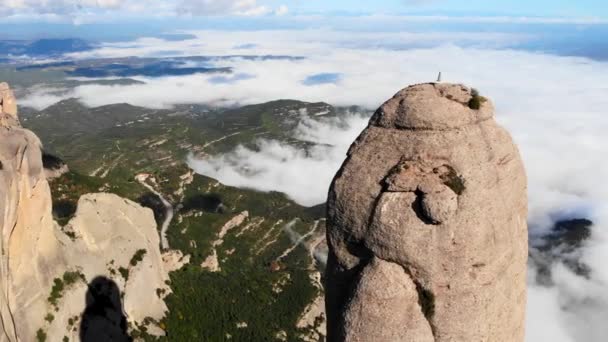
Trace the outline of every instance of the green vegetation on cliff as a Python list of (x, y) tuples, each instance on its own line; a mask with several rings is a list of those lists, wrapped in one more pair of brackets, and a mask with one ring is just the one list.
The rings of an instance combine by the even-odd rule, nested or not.
[[(172, 204), (175, 214), (167, 233), (169, 246), (191, 256), (190, 264), (170, 274), (172, 292), (165, 298), (170, 312), (160, 324), (168, 335), (159, 339), (174, 341), (222, 341), (228, 339), (258, 341), (280, 340), (297, 341), (312, 335), (318, 321), (298, 324), (307, 307), (323, 292), (316, 278), (319, 266), (305, 244), (321, 241), (324, 234), (324, 207), (307, 208), (299, 205), (280, 193), (272, 192), (266, 193), (226, 186), (208, 177), (193, 174), (185, 162), (188, 155), (212, 155), (229, 151), (239, 144), (254, 147), (255, 139), (261, 135), (297, 146), (309, 144), (295, 139), (291, 133), (298, 123), (304, 107), (309, 114), (322, 111), (334, 116), (338, 110), (324, 104), (313, 104), (285, 100), (228, 110), (192, 105), (183, 105), (171, 110), (152, 110), (121, 104), (96, 108), (86, 108), (75, 100), (65, 100), (39, 113), (26, 114), (22, 124), (37, 133), (43, 141), (47, 152), (64, 160), (72, 170), (51, 182), (55, 218), (62, 225), (66, 225), (77, 209), (78, 198), (87, 192), (111, 192), (138, 202), (152, 209), (160, 226), (165, 217), (165, 208), (158, 196), (141, 184), (142, 178)], [(248, 216), (244, 222), (226, 232), (221, 240), (218, 236), (225, 224), (247, 210)], [(145, 252), (137, 251), (129, 264), (135, 267), (144, 257)], [(217, 255), (217, 267), (202, 267), (213, 255)], [(128, 268), (119, 269), (115, 276), (128, 278)], [(302, 244), (294, 245), (294, 236), (306, 236)], [(154, 340), (143, 331), (136, 330), (135, 334)]]

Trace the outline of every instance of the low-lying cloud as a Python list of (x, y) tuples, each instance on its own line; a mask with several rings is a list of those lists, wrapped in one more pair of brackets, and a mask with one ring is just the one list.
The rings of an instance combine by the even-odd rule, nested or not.
[(504, 47), (528, 41), (536, 36), (527, 33), (479, 32), (456, 31), (439, 32), (380, 31), (376, 32), (360, 31), (342, 31), (324, 28), (311, 28), (298, 30), (270, 30), (236, 31), (203, 30), (182, 32), (194, 37), (181, 40), (171, 40), (149, 37), (144, 37), (128, 42), (109, 42), (101, 43), (98, 49), (67, 54), (67, 57), (78, 59), (97, 58), (109, 58), (135, 56), (142, 57), (167, 57), (201, 55), (238, 55), (245, 53), (253, 55), (286, 55), (305, 56), (326, 55), (331, 52), (341, 50), (391, 49), (396, 50), (418, 46), (428, 47), (443, 44), (455, 44), (462, 46)]
[(299, 140), (318, 144), (310, 148), (304, 149), (272, 140), (258, 140), (256, 152), (241, 145), (231, 153), (211, 157), (204, 160), (190, 159), (188, 164), (197, 172), (218, 179), (223, 183), (231, 186), (252, 188), (263, 191), (281, 191), (302, 205), (312, 206), (326, 201), (328, 186), (344, 158), (345, 151), (367, 124), (368, 118), (362, 114), (351, 114), (339, 119), (326, 119), (314, 120), (305, 117), (293, 133)]
[[(280, 81), (282, 91), (307, 100), (324, 100), (337, 104), (361, 104), (372, 108), (407, 84), (430, 80), (441, 69), (448, 79), (474, 85), (496, 102), (498, 120), (511, 131), (522, 152), (529, 178), (531, 237), (545, 236), (557, 220), (582, 217), (591, 219), (594, 223), (591, 238), (579, 249), (580, 259), (591, 270), (587, 278), (576, 274), (558, 260), (550, 266), (553, 285), (536, 283), (537, 266), (531, 261), (530, 270), (527, 333), (527, 341), (575, 342), (580, 341), (603, 341), (608, 334), (608, 328), (604, 323), (608, 318), (608, 272), (603, 264), (608, 256), (608, 234), (605, 229), (608, 218), (608, 188), (600, 185), (608, 170), (608, 141), (604, 134), (608, 128), (606, 87), (602, 80), (608, 76), (608, 64), (580, 58), (561, 57), (518, 51), (479, 49), (442, 46), (436, 48), (399, 51), (361, 51), (356, 54), (341, 54), (345, 51), (329, 52), (315, 70), (334, 70), (342, 75), (341, 80), (314, 93), (296, 82), (301, 76), (291, 78), (290, 88)], [(238, 147), (234, 152), (198, 162), (196, 169), (226, 182), (260, 189), (283, 191), (300, 203), (309, 205), (323, 201), (332, 176), (343, 160), (349, 144), (365, 125), (365, 119), (351, 116), (349, 125), (313, 124), (308, 119), (298, 128), (296, 135), (315, 135), (313, 141), (323, 145), (306, 153), (275, 141), (261, 141), (258, 152)], [(306, 66), (314, 61), (303, 61), (292, 65), (295, 73), (314, 74)], [(249, 175), (238, 173), (241, 169), (256, 170)]]
[(227, 14), (246, 15), (260, 15), (270, 13), (271, 9), (268, 7), (260, 4), (255, 0), (178, 0), (176, 8), (177, 12), (182, 14), (199, 15), (223, 15)]
[[(504, 45), (524, 38), (518, 35), (495, 33), (474, 34), (470, 33), (352, 33), (323, 30), (267, 31), (245, 32), (205, 31), (194, 32), (196, 39), (170, 42), (156, 38), (143, 38), (136, 41), (107, 44), (96, 50), (70, 54), (74, 58), (141, 56), (154, 56), (165, 50), (177, 50), (186, 55), (241, 55), (243, 51), (234, 47), (250, 43), (247, 54), (261, 56), (272, 55), (303, 57), (291, 59), (255, 59), (236, 57), (210, 61), (208, 66), (219, 68), (230, 67), (238, 74), (248, 77), (222, 78), (225, 84), (218, 84), (218, 74), (195, 74), (183, 76), (148, 77), (131, 77), (143, 84), (107, 86), (90, 84), (75, 87), (72, 92), (64, 94), (64, 98), (75, 97), (91, 107), (122, 102), (154, 108), (165, 108), (182, 103), (209, 103), (222, 105), (258, 103), (288, 97), (312, 102), (323, 101), (338, 105), (356, 104), (372, 108), (407, 83), (428, 81), (436, 78), (438, 71), (443, 70), (448, 79), (464, 80), (476, 74), (464, 69), (472, 58), (492, 64), (491, 57), (497, 51), (484, 48), (464, 48), (459, 45)], [(49, 102), (35, 99), (40, 96), (49, 97), (43, 92), (33, 92), (24, 100), (33, 105)], [(518, 60), (520, 52), (504, 50), (500, 58), (506, 60)], [(411, 48), (423, 44), (436, 45), (432, 48)]]

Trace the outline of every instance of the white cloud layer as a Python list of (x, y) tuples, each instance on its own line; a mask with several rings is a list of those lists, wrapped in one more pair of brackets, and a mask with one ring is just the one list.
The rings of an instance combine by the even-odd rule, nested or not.
[[(346, 53), (355, 58), (362, 53), (371, 50), (402, 50), (406, 48), (456, 43), (460, 46), (469, 46), (501, 48), (528, 41), (534, 37), (528, 34), (520, 33), (485, 32), (478, 33), (453, 31), (448, 33), (444, 32), (363, 32), (339, 31), (323, 28), (292, 30), (221, 31), (217, 30), (189, 31), (180, 32), (192, 35), (194, 38), (177, 41), (167, 41), (162, 39), (145, 37), (134, 41), (102, 44), (100, 48), (93, 50), (68, 54), (67, 57), (76, 59), (125, 57), (132, 56), (143, 57), (209, 55), (237, 55), (241, 54), (256, 55), (299, 55), (313, 58), (318, 55), (322, 58), (335, 53)], [(241, 46), (247, 46), (252, 48), (244, 50)]]
[[(31, 14), (47, 14), (77, 16), (89, 14), (97, 14), (101, 11), (113, 13), (121, 13), (125, 11), (144, 15), (157, 16), (161, 14), (168, 16), (177, 14), (199, 16), (226, 15), (240, 15), (251, 16), (268, 14), (274, 12), (270, 7), (259, 4), (257, 0), (143, 0), (46, 0), (0, 0), (0, 16), (16, 15), (21, 16)], [(277, 14), (287, 14), (287, 8), (284, 4), (276, 9)]]
[[(313, 101), (324, 101), (337, 105), (359, 104), (373, 109), (405, 85), (434, 80), (441, 70), (445, 81), (461, 82), (475, 87), (496, 102), (498, 120), (511, 131), (522, 152), (529, 178), (531, 235), (535, 236), (546, 232), (557, 218), (583, 216), (594, 221), (593, 235), (581, 251), (582, 259), (592, 270), (589, 279), (576, 276), (560, 264), (553, 266), (554, 287), (540, 287), (531, 276), (528, 307), (527, 340), (561, 342), (604, 342), (608, 332), (608, 270), (604, 264), (608, 256), (608, 187), (602, 184), (608, 172), (608, 140), (605, 135), (608, 130), (608, 64), (591, 60), (493, 48), (503, 42), (522, 37), (496, 34), (462, 35), (456, 33), (445, 35), (402, 33), (352, 33), (324, 31), (220, 32), (197, 32), (197, 41), (166, 43), (175, 45), (157, 47), (159, 41), (141, 40), (129, 45), (109, 44), (96, 51), (78, 56), (153, 55), (163, 49), (180, 50), (187, 54), (243, 54), (238, 47), (249, 43), (246, 54), (288, 54), (305, 56), (304, 60), (277, 60), (255, 61), (236, 58), (217, 62), (217, 66), (230, 66), (240, 73), (255, 76), (232, 82), (219, 84), (210, 82), (213, 76), (201, 74), (181, 77), (138, 78), (147, 84), (123, 86), (79, 86), (67, 95), (79, 97), (84, 103), (94, 106), (119, 102), (155, 107), (165, 107), (184, 102), (238, 103), (245, 104), (285, 98)], [(363, 127), (362, 119), (352, 115), (348, 125), (304, 123), (294, 133), (301, 138), (331, 145), (312, 149), (307, 154), (277, 142), (262, 141), (258, 152), (239, 147), (234, 152), (202, 161), (192, 161), (196, 168), (229, 184), (285, 192), (301, 203), (312, 204), (323, 200), (331, 177), (343, 160), (348, 144)], [(320, 73), (336, 74), (335, 82), (309, 85), (304, 79)], [(34, 92), (28, 99), (29, 104), (45, 102)], [(430, 43), (436, 47), (406, 48)]]
[(0, 14), (21, 14), (30, 12), (33, 13), (46, 14), (50, 13), (59, 14), (66, 14), (89, 9), (109, 9), (130, 8), (134, 9), (138, 3), (143, 5), (146, 2), (153, 3), (149, 0), (80, 0), (76, 1), (68, 0), (0, 0)]
[(358, 114), (351, 114), (340, 119), (325, 119), (315, 120), (304, 118), (294, 132), (294, 136), (302, 141), (313, 142), (320, 145), (305, 150), (274, 141), (262, 140), (258, 142), (258, 151), (253, 151), (242, 146), (237, 147), (234, 152), (201, 160), (190, 158), (189, 165), (197, 172), (219, 180), (228, 185), (252, 188), (263, 191), (279, 191), (285, 193), (301, 204), (311, 206), (325, 202), (327, 194), (328, 186), (344, 158), (344, 154), (348, 147), (367, 124), (369, 118)]
[(178, 13), (196, 15), (222, 15), (226, 14), (247, 15), (260, 15), (269, 13), (271, 11), (268, 7), (258, 4), (256, 0), (179, 0), (176, 8)]
[[(145, 83), (126, 86), (108, 86), (88, 85), (76, 87), (71, 93), (65, 93), (64, 97), (79, 97), (86, 104), (96, 106), (111, 103), (126, 102), (136, 105), (159, 108), (181, 103), (200, 102), (227, 104), (235, 103), (246, 104), (257, 103), (287, 97), (308, 101), (325, 101), (339, 105), (357, 104), (373, 108), (389, 95), (409, 82), (422, 82), (434, 79), (440, 69), (456, 79), (467, 74), (463, 67), (469, 65), (468, 60), (471, 54), (480, 54), (479, 59), (489, 60), (496, 51), (484, 49), (463, 49), (450, 44), (504, 46), (527, 38), (523, 36), (498, 33), (410, 33), (362, 32), (352, 33), (319, 29), (299, 31), (254, 31), (244, 32), (204, 31), (192, 32), (197, 38), (184, 41), (167, 41), (156, 38), (142, 38), (132, 42), (105, 44), (99, 49), (71, 54), (72, 58), (85, 58), (138, 56), (142, 57), (163, 55), (167, 51), (179, 51), (181, 56), (196, 55), (279, 55), (304, 56), (304, 60), (252, 60), (237, 58), (215, 62), (214, 67), (233, 67), (237, 72), (255, 76), (235, 82), (220, 84), (211, 82), (216, 75), (200, 74), (186, 76), (154, 78), (135, 77)], [(342, 75), (337, 84), (328, 83), (311, 86), (302, 81), (317, 73), (336, 73)], [(50, 99), (45, 91), (36, 91), (21, 103), (39, 108), (49, 101), (40, 101), (40, 97)], [(409, 47), (427, 44), (444, 45), (440, 48), (403, 51)], [(505, 51), (501, 58), (517, 58), (519, 52)], [(449, 59), (443, 59), (444, 52)]]

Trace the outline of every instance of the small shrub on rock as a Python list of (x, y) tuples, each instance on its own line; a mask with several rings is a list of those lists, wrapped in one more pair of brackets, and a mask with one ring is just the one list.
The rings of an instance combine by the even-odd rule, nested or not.
[(468, 103), (469, 108), (476, 110), (480, 109), (482, 104), (487, 101), (486, 98), (480, 95), (478, 90), (476, 89), (472, 89), (471, 92), (471, 96), (472, 96)]

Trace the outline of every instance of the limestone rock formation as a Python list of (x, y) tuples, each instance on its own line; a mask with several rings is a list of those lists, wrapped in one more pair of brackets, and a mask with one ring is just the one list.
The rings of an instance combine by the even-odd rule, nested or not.
[(13, 95), (4, 82), (0, 84), (2, 112), (0, 116), (0, 287), (0, 341), (34, 341), (44, 333), (49, 341), (61, 341), (65, 335), (72, 341), (78, 340), (80, 322), (87, 307), (92, 288), (91, 281), (102, 277), (120, 292), (119, 311), (123, 311), (127, 322), (141, 324), (147, 316), (159, 320), (167, 310), (160, 294), (170, 291), (165, 283), (168, 279), (160, 253), (159, 239), (152, 211), (135, 203), (110, 194), (88, 194), (80, 199), (76, 215), (66, 227), (60, 227), (53, 221), (51, 193), (45, 175), (40, 141), (33, 133), (19, 126)]
[(25, 324), (42, 325), (43, 315), (36, 317), (26, 317), (29, 310), (39, 310), (43, 313), (44, 301), (52, 283), (54, 265), (62, 262), (58, 242), (54, 235), (54, 225), (51, 212), (51, 200), (49, 187), (44, 177), (40, 141), (33, 133), (20, 127), (17, 120), (12, 94), (4, 82), (0, 86), (2, 107), (0, 132), (0, 226), (2, 230), (0, 266), (0, 310), (2, 329), (0, 340), (16, 341), (18, 335), (21, 340), (34, 340), (34, 333), (27, 328), (23, 329)]
[[(326, 273), (326, 305), (328, 316), (328, 341), (475, 341), (510, 342), (523, 341), (526, 296), (527, 226), (527, 203), (525, 171), (517, 149), (508, 133), (495, 123), (492, 103), (463, 85), (432, 83), (411, 86), (401, 91), (379, 108), (364, 131), (350, 148), (347, 159), (333, 181), (328, 197), (328, 226), (327, 235), (330, 251)], [(480, 109), (472, 109), (469, 103), (474, 97)]]
[(152, 211), (132, 201), (121, 198), (113, 194), (100, 193), (84, 195), (80, 198), (75, 216), (63, 229), (71, 234), (59, 233), (58, 238), (63, 247), (62, 252), (67, 265), (65, 271), (77, 271), (84, 276), (87, 282), (81, 281), (65, 291), (57, 306), (61, 309), (56, 313), (49, 311), (56, 316), (53, 322), (44, 322), (49, 336), (68, 336), (72, 340), (77, 340), (78, 329), (66, 331), (70, 318), (76, 316), (80, 317), (86, 305), (85, 301), (88, 281), (100, 276), (113, 280), (123, 296), (123, 309), (128, 321), (141, 324), (147, 316), (160, 321), (167, 309), (159, 293), (169, 293), (170, 289), (164, 282), (169, 280), (160, 251), (160, 239)]
[(4, 83), (0, 83), (0, 113), (4, 113), (16, 118), (17, 116), (17, 107), (15, 98), (13, 93), (8, 84), (3, 82)]
[(165, 271), (170, 272), (176, 271), (182, 268), (186, 265), (190, 263), (191, 255), (185, 255), (179, 250), (171, 250), (162, 253), (162, 258), (164, 265)]

